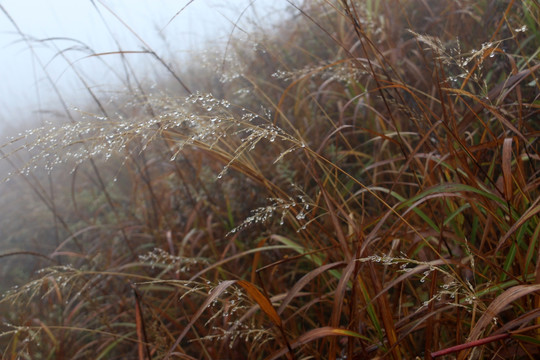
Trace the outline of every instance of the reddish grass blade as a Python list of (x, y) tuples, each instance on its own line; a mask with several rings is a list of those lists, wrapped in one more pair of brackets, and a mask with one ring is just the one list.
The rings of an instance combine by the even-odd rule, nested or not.
[[(339, 324), (340, 317), (341, 317), (344, 300), (345, 292), (347, 288), (347, 284), (354, 271), (356, 265), (356, 261), (351, 261), (344, 270), (342, 276), (335, 292), (332, 314), (331, 319), (331, 325), (333, 329), (337, 328)], [(329, 359), (335, 359), (335, 353), (336, 343), (335, 339), (330, 339), (330, 350)]]
[(431, 353), (431, 357), (434, 358), (446, 355), (463, 350), (475, 347), (495, 341), (508, 338), (510, 337), (510, 334), (500, 334), (496, 335), (481, 339), (467, 343), (458, 345)]
[[(364, 338), (363, 336), (355, 332), (348, 330), (339, 328), (327, 327), (322, 327), (315, 329), (311, 330), (297, 338), (296, 340), (291, 343), (291, 348), (294, 349), (298, 348), (300, 346), (323, 337), (332, 336), (343, 336), (360, 338)], [(271, 355), (264, 360), (274, 360), (286, 354), (288, 350), (287, 348), (282, 348)]]
[(241, 280), (238, 281), (238, 285), (242, 286), (248, 293), (257, 303), (261, 309), (272, 321), (279, 329), (284, 341), (286, 344), (289, 351), (288, 358), (290, 359), (294, 359), (294, 355), (291, 348), (282, 325), (282, 321), (279, 315), (273, 306), (268, 298), (256, 288), (256, 286), (247, 281)]
[(236, 283), (243, 287), (253, 299), (259, 305), (261, 309), (272, 321), (277, 327), (282, 327), (282, 321), (279, 315), (274, 308), (268, 298), (257, 289), (256, 286), (247, 281), (241, 280)]
[(502, 168), (504, 183), (504, 195), (506, 200), (509, 201), (512, 197), (512, 170), (511, 166), (512, 156), (512, 144), (513, 138), (506, 138), (504, 141), (502, 151)]
[(381, 291), (381, 284), (377, 280), (373, 263), (370, 262), (369, 265), (371, 272), (372, 281), (375, 287), (375, 291), (382, 296), (377, 298), (378, 308), (383, 324), (389, 344), (391, 348), (392, 356), (395, 360), (401, 360), (401, 353), (399, 348), (398, 339), (392, 314), (390, 310), (391, 308), (387, 298), (387, 293)]
[(58, 264), (58, 261), (47, 256), (36, 252), (30, 251), (11, 251), (13, 252), (4, 253), (0, 254), (0, 258), (18, 255), (28, 255), (43, 258), (48, 260), (54, 263)]
[(54, 335), (50, 328), (44, 323), (40, 320), (38, 319), (34, 319), (48, 336), (51, 340), (52, 344), (53, 342), (54, 347), (57, 347), (59, 342), (58, 341), (58, 340)]
[(136, 330), (138, 341), (138, 356), (140, 360), (152, 359), (149, 351), (147, 338), (140, 301), (139, 295), (135, 288), (132, 286), (133, 291), (135, 299), (135, 310)]
[[(536, 339), (528, 336), (520, 335), (519, 334), (524, 332), (533, 330), (538, 329), (538, 325), (535, 325), (514, 331), (497, 334), (481, 339), (463, 344), (458, 345), (454, 346), (441, 350), (431, 353), (431, 356), (434, 358), (441, 356), (447, 355), (455, 352), (479, 346), (492, 342), (509, 338), (511, 338), (525, 342), (528, 342), (536, 344), (540, 344), (540, 342)], [(537, 316), (537, 311), (530, 315)]]
[[(259, 261), (260, 261), (261, 254), (260, 252), (256, 252), (253, 257), (252, 266), (251, 278), (251, 282), (254, 283), (256, 280), (256, 273)], [(257, 245), (257, 248), (262, 248), (260, 247), (264, 246), (268, 239), (267, 237), (262, 238)]]

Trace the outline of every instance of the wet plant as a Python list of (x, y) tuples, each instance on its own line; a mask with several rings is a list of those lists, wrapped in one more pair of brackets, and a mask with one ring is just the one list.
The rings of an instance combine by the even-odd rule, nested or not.
[[(2, 338), (5, 358), (136, 358), (141, 359), (244, 358), (263, 359), (458, 358), (534, 358), (538, 356), (540, 305), (538, 144), (540, 44), (538, 1), (481, 1), (390, 2), (376, 1), (311, 1), (291, 7), (295, 15), (270, 32), (253, 33), (246, 41), (231, 37), (225, 56), (207, 56), (205, 63), (193, 63), (188, 74), (175, 75), (186, 85), (180, 95), (159, 91), (125, 95), (130, 99), (108, 114), (81, 112), (81, 120), (37, 128), (20, 134), (2, 149), (8, 160), (30, 151), (22, 163), (12, 162), (15, 174), (26, 177), (56, 222), (47, 229), (57, 238), (38, 254), (21, 251), (3, 254), (0, 262), (18, 256), (41, 256), (43, 263), (27, 282), (4, 292)], [(47, 192), (41, 183), (46, 176), (58, 177)]]

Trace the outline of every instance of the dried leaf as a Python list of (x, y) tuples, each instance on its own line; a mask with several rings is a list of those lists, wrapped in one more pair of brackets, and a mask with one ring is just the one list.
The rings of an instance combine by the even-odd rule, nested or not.
[(281, 328), (282, 326), (282, 322), (280, 317), (271, 303), (269, 299), (256, 288), (256, 286), (247, 281), (241, 280), (238, 281), (238, 285), (242, 286), (258, 305), (260, 306), (261, 310), (267, 314), (274, 324)]

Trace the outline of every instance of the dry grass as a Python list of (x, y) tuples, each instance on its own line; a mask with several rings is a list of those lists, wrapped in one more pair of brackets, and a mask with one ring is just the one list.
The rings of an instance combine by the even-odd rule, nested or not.
[[(4, 359), (135, 358), (139, 359), (244, 358), (254, 359), (469, 358), (536, 359), (540, 342), (539, 187), (539, 5), (536, 0), (500, 1), (370, 1), (354, 2), (306, 2), (295, 10), (300, 14), (269, 33), (252, 33), (248, 47), (232, 38), (225, 56), (202, 64), (194, 62), (188, 75), (174, 75), (188, 94), (149, 93), (142, 87), (111, 112), (103, 106), (96, 116), (28, 131), (1, 149), (18, 173), (22, 174), (43, 205), (43, 213), (29, 214), (23, 229), (10, 235), (11, 243), (46, 236), (46, 245), (35, 252), (24, 250), (0, 255), (5, 275), (14, 272), (12, 259), (31, 256), (39, 270), (23, 285), (3, 292), (2, 338)], [(16, 163), (16, 155), (29, 151), (30, 159)]]

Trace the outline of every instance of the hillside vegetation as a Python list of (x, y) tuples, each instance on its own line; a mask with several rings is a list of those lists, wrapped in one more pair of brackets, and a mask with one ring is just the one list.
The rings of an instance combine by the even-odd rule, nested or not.
[[(4, 162), (12, 168), (2, 194), (0, 272), (7, 281), (2, 284), (0, 346), (4, 359), (534, 359), (540, 357), (540, 197), (540, 22), (538, 0), (368, 1), (306, 1), (295, 6), (279, 25), (235, 38), (235, 31), (224, 49), (199, 54), (178, 73), (171, 71), (170, 80), (149, 89), (130, 73), (131, 90), (111, 100), (84, 105), (78, 113), (66, 108), (66, 119), (22, 133), (1, 147)], [(163, 66), (175, 59), (159, 60)]]

